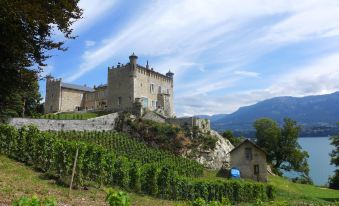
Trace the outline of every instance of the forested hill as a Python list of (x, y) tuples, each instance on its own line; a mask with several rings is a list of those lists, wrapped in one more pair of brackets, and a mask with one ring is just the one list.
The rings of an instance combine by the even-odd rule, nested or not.
[(252, 125), (255, 120), (259, 118), (266, 117), (271, 118), (281, 123), (285, 117), (289, 117), (297, 121), (302, 127), (302, 135), (307, 136), (324, 136), (331, 135), (338, 131), (336, 124), (339, 120), (339, 91), (331, 94), (323, 95), (300, 97), (278, 97), (262, 101), (250, 106), (242, 107), (234, 113), (226, 115), (221, 114), (210, 116), (201, 115), (201, 117), (209, 118), (211, 121), (212, 128), (219, 131), (230, 129), (239, 134), (240, 133), (252, 136), (254, 129), (253, 129)]

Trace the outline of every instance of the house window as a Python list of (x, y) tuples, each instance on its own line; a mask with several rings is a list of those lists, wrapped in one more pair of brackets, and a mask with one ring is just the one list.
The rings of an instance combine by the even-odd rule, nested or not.
[(259, 165), (254, 165), (254, 175), (259, 175)]
[(252, 160), (252, 148), (245, 148), (245, 156), (246, 160)]
[(154, 91), (154, 84), (150, 84), (150, 93), (152, 93), (153, 95)]
[(118, 106), (121, 106), (122, 102), (122, 97), (118, 97)]

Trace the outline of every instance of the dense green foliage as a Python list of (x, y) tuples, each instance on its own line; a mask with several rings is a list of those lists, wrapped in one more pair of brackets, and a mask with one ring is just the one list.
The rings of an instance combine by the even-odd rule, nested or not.
[(1, 119), (10, 116), (32, 115), (38, 105), (40, 100), (40, 96), (38, 92), (38, 84), (39, 74), (43, 69), (46, 60), (50, 57), (46, 52), (53, 49), (64, 50), (63, 45), (63, 40), (58, 41), (52, 36), (58, 31), (68, 39), (75, 38), (71, 36), (72, 32), (71, 25), (77, 20), (81, 18), (82, 12), (78, 5), (79, 0), (58, 0), (60, 1), (48, 0), (22, 1), (17, 0), (0, 0), (0, 73), (0, 115)]
[[(331, 137), (331, 145), (333, 145), (335, 147), (330, 154), (331, 158), (331, 164), (336, 165), (334, 166), (339, 167), (339, 135), (338, 135)], [(339, 189), (339, 169), (337, 169), (334, 171), (335, 173), (331, 178), (330, 176), (329, 183), (329, 187), (333, 189)]]
[(232, 145), (236, 146), (241, 143), (244, 139), (243, 137), (238, 137), (234, 136), (233, 132), (231, 130), (227, 130), (223, 132), (222, 135), (225, 139), (229, 140), (232, 144)]
[(41, 200), (35, 196), (31, 197), (32, 198), (25, 197), (27, 196), (23, 196), (13, 202), (12, 206), (57, 206), (57, 203), (55, 199), (51, 198), (47, 198), (43, 200)]
[(221, 202), (217, 201), (211, 201), (209, 202), (201, 198), (197, 198), (196, 200), (190, 202), (190, 205), (193, 206), (230, 206), (232, 205), (230, 201), (227, 199), (223, 198)]
[(300, 146), (297, 140), (299, 136), (300, 129), (296, 122), (288, 118), (284, 119), (284, 124), (281, 129), (274, 120), (266, 118), (255, 120), (254, 126), (256, 130), (256, 134), (257, 144), (261, 147), (267, 152), (267, 156), (268, 160), (272, 165), (275, 172), (282, 175), (281, 169), (284, 170), (289, 171), (293, 170), (301, 173), (303, 176), (308, 177), (309, 169), (307, 161), (308, 155), (307, 151), (302, 151)]
[[(54, 134), (46, 132), (40, 132), (36, 127), (24, 127), (18, 130), (11, 126), (5, 125), (0, 125), (0, 153), (4, 154), (14, 159), (24, 162), (33, 166), (41, 171), (46, 172), (53, 176), (65, 184), (69, 184), (71, 174), (76, 151), (79, 151), (76, 168), (76, 175), (74, 181), (74, 185), (79, 186), (85, 185), (89, 182), (95, 182), (99, 184), (112, 185), (116, 185), (129, 190), (137, 190), (129, 187), (132, 185), (129, 181), (139, 175), (131, 175), (134, 166), (132, 161), (122, 156), (117, 156), (114, 152), (97, 145), (83, 142), (62, 140)], [(241, 181), (223, 181), (217, 180), (209, 181), (189, 178), (180, 176), (174, 171), (165, 166), (149, 163), (140, 166), (141, 192), (147, 194), (177, 200), (193, 200), (200, 197), (209, 201), (222, 201), (222, 198), (227, 198), (233, 202), (249, 201), (253, 201), (257, 199), (266, 199), (274, 197), (274, 188), (270, 185)]]
[(93, 132), (79, 132), (72, 131), (68, 132), (60, 132), (56, 133), (58, 137), (66, 140), (81, 141), (89, 143), (93, 143), (102, 146), (120, 156), (124, 156), (131, 160), (138, 160), (141, 164), (152, 163), (158, 166), (166, 166), (176, 171), (181, 175), (184, 175), (190, 177), (201, 176), (203, 171), (203, 166), (195, 161), (184, 158), (170, 153), (163, 150), (153, 148), (128, 136), (128, 135), (122, 133), (112, 132), (101, 132), (97, 131)]
[[(142, 140), (148, 144), (153, 146), (155, 145), (160, 148), (171, 152), (177, 154), (182, 154), (189, 150), (196, 150), (198, 147), (206, 150), (215, 148), (216, 143), (218, 139), (214, 136), (209, 133), (205, 133), (200, 130), (196, 127), (191, 128), (183, 126), (183, 127), (176, 125), (166, 123), (162, 123), (140, 118), (132, 119), (129, 113), (121, 113), (117, 122), (116, 126), (116, 130), (128, 133), (133, 137), (137, 138)], [(192, 155), (196, 152), (191, 152)]]
[(130, 201), (128, 195), (122, 191), (116, 192), (114, 190), (110, 189), (109, 188), (106, 192), (106, 201), (108, 202), (109, 206), (128, 206), (130, 205)]

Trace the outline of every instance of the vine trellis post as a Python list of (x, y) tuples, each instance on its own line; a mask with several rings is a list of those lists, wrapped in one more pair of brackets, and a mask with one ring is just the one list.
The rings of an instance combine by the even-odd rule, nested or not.
[(72, 172), (71, 180), (69, 189), (69, 193), (68, 195), (70, 196), (73, 184), (74, 177), (76, 168), (77, 161), (79, 149), (77, 148), (74, 161)]

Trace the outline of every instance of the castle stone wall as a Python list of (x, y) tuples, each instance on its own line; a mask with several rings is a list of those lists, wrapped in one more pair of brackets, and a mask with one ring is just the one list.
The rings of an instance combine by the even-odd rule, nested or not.
[(110, 69), (108, 71), (108, 81), (107, 100), (108, 108), (114, 111), (127, 110), (125, 109), (132, 108), (132, 107), (134, 99), (133, 92), (133, 83), (129, 67), (128, 66), (128, 65), (123, 67)]
[(78, 131), (107, 131), (115, 129), (115, 123), (118, 117), (118, 113), (113, 113), (111, 114), (86, 120), (59, 120), (41, 119), (19, 118), (12, 118), (9, 123), (10, 124), (18, 128), (32, 124), (37, 126), (40, 130), (45, 131), (49, 130), (56, 131), (69, 131), (73, 130)]
[[(142, 68), (137, 68), (136, 73), (134, 80), (134, 93), (136, 98), (147, 98), (147, 105), (142, 101), (143, 106), (151, 110), (155, 110), (159, 106), (163, 107), (166, 112), (168, 116), (172, 116), (173, 110), (172, 111), (173, 105), (173, 80), (170, 78), (163, 75), (157, 73), (153, 71)], [(167, 99), (162, 95), (167, 93)]]
[(195, 127), (199, 128), (202, 132), (206, 132), (210, 131), (210, 121), (207, 119), (202, 119), (194, 117), (185, 117), (181, 118), (170, 118), (166, 119), (166, 123), (167, 121), (168, 123), (178, 125), (182, 127), (187, 127), (191, 129), (194, 127)]
[(75, 90), (64, 88), (61, 87), (61, 102), (60, 111), (66, 112), (70, 111), (74, 111), (81, 107), (82, 105), (83, 97), (85, 92), (83, 91)]

